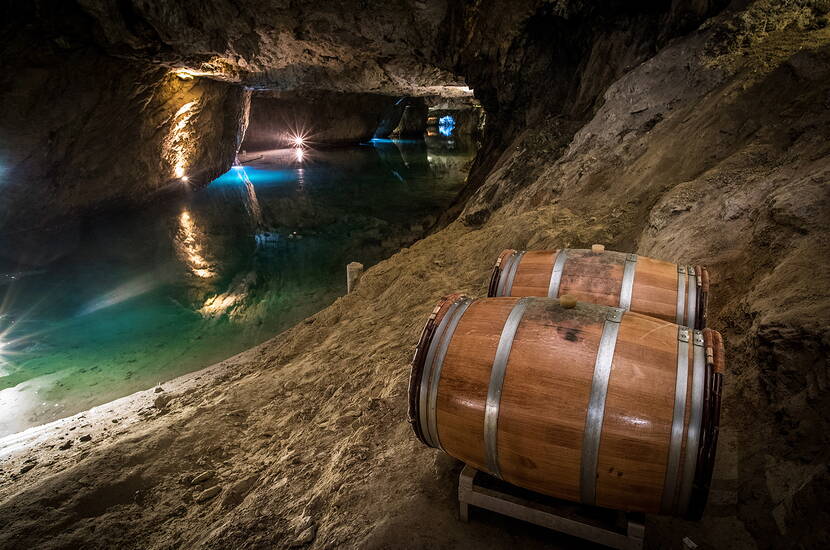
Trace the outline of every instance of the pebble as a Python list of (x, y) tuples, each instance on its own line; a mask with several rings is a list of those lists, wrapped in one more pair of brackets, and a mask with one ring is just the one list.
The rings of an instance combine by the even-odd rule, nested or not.
[(221, 491), (221, 486), (214, 486), (210, 488), (203, 491), (196, 496), (195, 501), (199, 503), (207, 501), (213, 498), (218, 495)]
[(214, 472), (209, 470), (210, 471), (205, 471), (201, 473), (196, 476), (191, 480), (191, 484), (196, 485), (201, 483), (210, 479), (214, 476)]
[(168, 395), (160, 395), (153, 401), (153, 406), (158, 409), (163, 409), (168, 404), (171, 399)]
[(294, 533), (296, 538), (291, 544), (292, 547), (304, 546), (312, 542), (316, 535), (316, 527), (310, 515), (304, 515), (294, 519), (295, 528)]
[(316, 533), (316, 527), (312, 525), (302, 532), (295, 540), (291, 545), (293, 547), (305, 546), (313, 541), (315, 537)]

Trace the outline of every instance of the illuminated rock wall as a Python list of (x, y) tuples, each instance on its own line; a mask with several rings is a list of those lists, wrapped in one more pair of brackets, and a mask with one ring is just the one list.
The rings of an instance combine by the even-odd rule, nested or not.
[(50, 65), (20, 67), (15, 78), (0, 93), (0, 185), (4, 198), (0, 205), (0, 255), (27, 238), (31, 229), (44, 229), (105, 206), (122, 206), (144, 201), (166, 187), (203, 185), (230, 167), (241, 137), (247, 106), (247, 93), (237, 86), (200, 78), (182, 80), (163, 68), (84, 53)]

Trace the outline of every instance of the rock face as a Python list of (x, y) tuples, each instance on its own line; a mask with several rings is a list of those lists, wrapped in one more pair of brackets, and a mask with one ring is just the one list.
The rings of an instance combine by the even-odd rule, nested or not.
[[(53, 67), (22, 70), (9, 92), (3, 94), (0, 134), (4, 164), (3, 183), (4, 200), (0, 209), (0, 231), (7, 233), (24, 232), (58, 221), (57, 216), (71, 216), (85, 212), (88, 206), (135, 202), (169, 185), (181, 185), (181, 177), (186, 175), (191, 185), (204, 184), (227, 169), (236, 154), (246, 106), (246, 94), (240, 88), (208, 80), (182, 81), (165, 70), (103, 58), (97, 59), (94, 67), (83, 57), (78, 63), (66, 63)], [(85, 75), (87, 84), (76, 78), (80, 74)], [(88, 87), (96, 82), (101, 87)]]
[(307, 89), (382, 93), (392, 95), (452, 94), (452, 87), (463, 86), (463, 78), (437, 65), (438, 50), (445, 41), (442, 24), (449, 14), (450, 3), (439, 0), (398, 0), (391, 2), (380, 0), (324, 0), (312, 3), (275, 0), (260, 2), (238, 2), (231, 0), (209, 0), (197, 3), (162, 2), (149, 4), (136, 0), (114, 3), (107, 0), (81, 0), (79, 4), (94, 27), (96, 44), (110, 54), (143, 59), (152, 57), (168, 67), (186, 67), (195, 72), (261, 89), (286, 90)]
[(399, 98), (385, 95), (330, 92), (261, 92), (255, 94), (251, 101), (249, 124), (242, 147), (247, 150), (258, 150), (289, 146), (294, 137), (301, 136), (312, 146), (349, 144), (368, 140), (373, 137), (385, 114)]
[(446, 23), (448, 37), (443, 50), (451, 66), (462, 72), (487, 114), (487, 122), (481, 151), (471, 169), (468, 188), (460, 197), (455, 208), (448, 210), (444, 222), (454, 219), (471, 195), (498, 164), (501, 154), (523, 129), (554, 119), (557, 129), (551, 140), (553, 150), (561, 150), (579, 127), (588, 121), (602, 100), (602, 93), (615, 80), (653, 55), (674, 37), (688, 32), (728, 3), (724, 0), (644, 4), (563, 2), (545, 3), (528, 0), (507, 6), (497, 3), (457, 4)]
[(62, 28), (23, 27), (10, 30), (10, 40), (4, 40), (2, 56), (11, 66), (3, 71), (0, 98), (0, 185), (4, 197), (0, 209), (0, 255), (13, 255), (20, 248), (32, 229), (43, 229), (103, 206), (122, 206), (144, 200), (157, 191), (171, 185), (181, 185), (181, 176), (187, 176), (190, 185), (200, 186), (227, 169), (233, 159), (245, 125), (248, 93), (238, 86), (205, 79), (182, 80), (163, 67), (139, 61), (120, 60), (100, 54), (83, 42), (85, 36), (73, 26), (69, 15)]

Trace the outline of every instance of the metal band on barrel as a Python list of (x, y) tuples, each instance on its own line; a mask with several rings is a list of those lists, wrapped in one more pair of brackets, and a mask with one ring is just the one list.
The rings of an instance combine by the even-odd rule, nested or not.
[(677, 269), (678, 273), (677, 305), (676, 318), (676, 324), (681, 325), (686, 325), (685, 320), (686, 281), (686, 267), (682, 265), (678, 265)]
[(629, 254), (627, 257), (625, 262), (620, 295), (619, 307), (627, 311), (630, 309), (635, 275), (638, 256), (635, 254)]
[(703, 336), (701, 331), (694, 331), (693, 372), (690, 419), (687, 434), (683, 470), (683, 474), (678, 505), (678, 513), (683, 516), (687, 511), (696, 470), (698, 450), (701, 432), (705, 370), (705, 352)]
[(689, 331), (688, 327), (678, 326), (677, 366), (676, 374), (675, 397), (667, 467), (661, 505), (661, 512), (667, 514), (671, 513), (674, 503), (674, 498), (677, 491), (677, 486), (682, 439), (684, 429), (689, 363)]
[(565, 264), (568, 258), (568, 249), (561, 249), (557, 254), (552, 269), (547, 296), (550, 298), (554, 298), (558, 297), (559, 290), (562, 276)]
[(500, 478), (500, 472), (498, 462), (497, 435), (497, 428), (501, 395), (505, 373), (515, 335), (527, 306), (529, 299), (525, 297), (517, 301), (510, 313), (502, 329), (491, 371), (485, 410), (484, 427), (484, 438), (486, 466), (489, 472)]
[(684, 324), (694, 330), (696, 327), (697, 291), (696, 276), (693, 266), (688, 266), (688, 290), (687, 313), (687, 323)]
[(437, 353), (430, 383), (429, 398), (428, 406), (429, 408), (428, 420), (429, 418), (429, 428), (434, 446), (443, 450), (438, 433), (437, 422), (437, 401), (438, 387), (441, 377), (444, 359), (456, 328), (462, 316), (473, 301), (472, 299), (465, 299), (454, 313), (446, 329), (446, 333), (441, 343)]
[(586, 419), (582, 446), (580, 488), (581, 501), (586, 504), (594, 505), (596, 501), (596, 481), (598, 458), (605, 408), (605, 404), (618, 333), (624, 310), (619, 308), (613, 308), (606, 317), (595, 362), (592, 384)]
[(437, 429), (435, 429), (434, 408), (435, 399), (432, 394), (437, 394), (437, 388), (444, 357), (456, 325), (460, 317), (472, 301), (468, 297), (452, 303), (440, 323), (430, 344), (424, 364), (424, 371), (421, 378), (421, 387), (419, 395), (419, 412), (423, 435), (429, 444), (434, 447), (440, 447), (437, 438)]
[(419, 416), (423, 434), (425, 439), (430, 446), (435, 446), (430, 437), (428, 425), (428, 396), (435, 355), (440, 341), (443, 337), (446, 326), (450, 320), (451, 314), (455, 311), (462, 300), (459, 300), (450, 305), (446, 313), (439, 323), (431, 340), (428, 348), (421, 377), (421, 381), (419, 395)]
[(515, 260), (517, 253), (518, 252), (514, 251), (506, 258), (504, 264), (501, 268), (497, 290), (496, 296), (499, 297), (505, 296), (504, 291), (505, 286), (507, 278), (507, 274), (510, 268), (513, 264)]
[(509, 296), (511, 295), (513, 283), (520, 264), (523, 257), (526, 251), (520, 251), (515, 257), (514, 261), (511, 265), (510, 271), (507, 275), (507, 280), (506, 282), (503, 296)]

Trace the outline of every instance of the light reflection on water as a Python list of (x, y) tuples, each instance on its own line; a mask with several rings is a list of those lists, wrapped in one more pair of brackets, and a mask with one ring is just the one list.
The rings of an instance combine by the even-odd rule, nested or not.
[(355, 260), (370, 266), (421, 237), (459, 190), (474, 152), (470, 143), (433, 139), (429, 142), (379, 140), (362, 146), (324, 151), (291, 149), (262, 152), (241, 157), (242, 166), (228, 171), (204, 190), (135, 211), (99, 218), (85, 223), (80, 231), (49, 243), (48, 261), (0, 264), (0, 436), (72, 414), (216, 362), (259, 343), (324, 307), (345, 291), (345, 264)]

